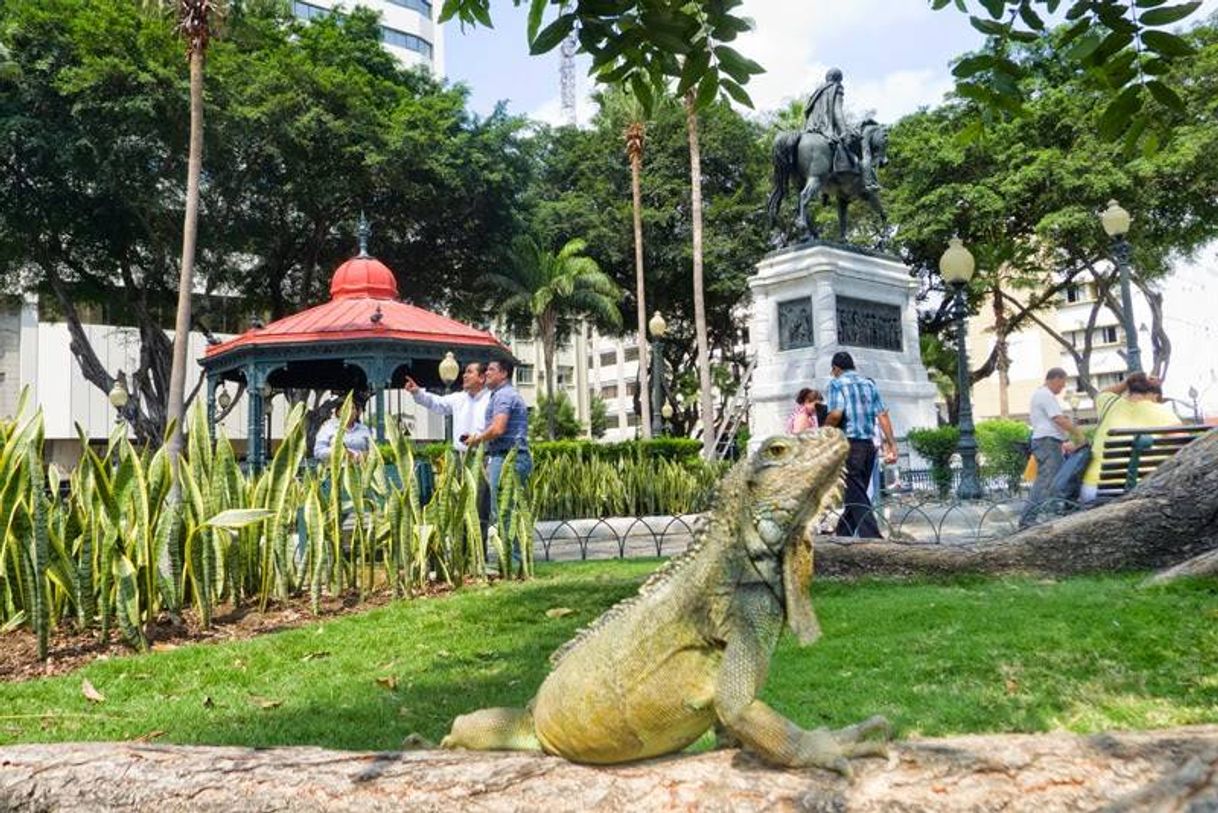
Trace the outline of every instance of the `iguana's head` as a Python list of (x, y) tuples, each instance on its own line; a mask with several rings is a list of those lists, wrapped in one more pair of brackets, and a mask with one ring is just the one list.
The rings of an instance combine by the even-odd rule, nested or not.
[(801, 643), (807, 644), (819, 637), (820, 630), (811, 606), (808, 590), (812, 573), (812, 534), (808, 533), (809, 524), (840, 501), (843, 489), (842, 472), (850, 446), (840, 430), (827, 427), (793, 436), (777, 436), (766, 440), (748, 462), (747, 486), (749, 493), (748, 505), (752, 527), (744, 535), (750, 558), (759, 568), (770, 569), (762, 564), (767, 561), (780, 563), (787, 623)]
[(827, 427), (793, 436), (776, 436), (765, 440), (749, 461), (748, 486), (754, 525), (761, 540), (768, 548), (776, 552), (783, 549), (795, 538), (802, 537), (805, 525), (840, 499), (842, 488), (842, 474), (849, 446), (842, 432), (835, 428)]

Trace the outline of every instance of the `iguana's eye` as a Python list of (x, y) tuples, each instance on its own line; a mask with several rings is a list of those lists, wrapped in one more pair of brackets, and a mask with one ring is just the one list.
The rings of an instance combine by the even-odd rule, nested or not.
[(788, 450), (788, 446), (783, 443), (774, 443), (766, 448), (766, 454), (773, 459), (777, 459), (783, 456)]

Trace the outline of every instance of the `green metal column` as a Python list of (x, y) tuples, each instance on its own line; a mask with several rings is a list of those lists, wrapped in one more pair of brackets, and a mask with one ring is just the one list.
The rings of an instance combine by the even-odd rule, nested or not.
[(375, 391), (375, 430), (378, 443), (386, 440), (384, 415), (385, 411), (385, 407), (384, 388), (378, 387)]
[(263, 401), (260, 391), (263, 381), (262, 372), (257, 366), (251, 365), (246, 369), (247, 393), (249, 400), (247, 422), (247, 462), (251, 473), (260, 472), (265, 464), (265, 454), (263, 438), (263, 426), (264, 422)]
[(207, 420), (209, 441), (214, 443), (215, 437), (216, 409), (216, 399), (217, 379), (213, 374), (208, 374), (207, 379)]

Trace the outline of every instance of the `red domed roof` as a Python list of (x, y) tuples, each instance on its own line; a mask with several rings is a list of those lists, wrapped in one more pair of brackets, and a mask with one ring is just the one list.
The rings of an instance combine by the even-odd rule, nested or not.
[(332, 300), (351, 298), (397, 299), (398, 289), (395, 277), (392, 271), (378, 260), (364, 254), (360, 254), (344, 263), (335, 271), (330, 288)]

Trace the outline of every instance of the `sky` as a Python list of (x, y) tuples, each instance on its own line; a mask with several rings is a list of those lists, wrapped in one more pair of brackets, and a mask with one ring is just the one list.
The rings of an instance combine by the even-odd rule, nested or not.
[[(752, 79), (747, 87), (758, 112), (777, 110), (792, 98), (803, 98), (821, 82), (829, 66), (843, 69), (848, 113), (852, 118), (871, 111), (880, 121), (891, 122), (920, 107), (937, 104), (952, 86), (949, 62), (958, 55), (981, 46), (983, 38), (953, 6), (934, 12), (928, 0), (745, 0), (736, 14), (753, 19), (756, 27), (733, 43), (741, 53), (761, 63), (768, 71)], [(515, 8), (510, 0), (491, 0), (495, 29), (465, 29), (454, 23), (445, 26), (447, 78), (470, 87), (472, 110), (486, 116), (498, 101), (506, 100), (510, 111), (552, 123), (561, 123), (558, 51), (530, 58), (525, 37), (525, 8)], [(588, 61), (577, 60), (577, 116), (585, 123), (594, 111), (587, 97), (594, 83), (586, 74)], [(1218, 9), (1218, 0), (1206, 0), (1190, 22)]]

